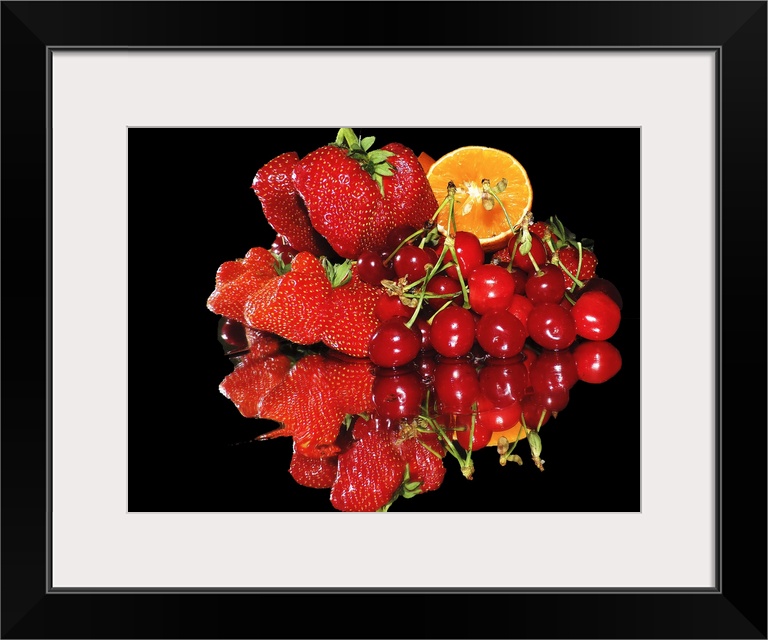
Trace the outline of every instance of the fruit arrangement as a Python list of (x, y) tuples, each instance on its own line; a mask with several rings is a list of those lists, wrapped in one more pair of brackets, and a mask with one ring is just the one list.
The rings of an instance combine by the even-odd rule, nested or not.
[(437, 159), (394, 142), (374, 150), (374, 140), (342, 127), (335, 140), (301, 157), (294, 151), (281, 154), (257, 170), (251, 186), (275, 235), (271, 247), (255, 246), (243, 257), (220, 265), (206, 307), (221, 317), (219, 337), (235, 367), (219, 387), (244, 417), (271, 420), (279, 426), (257, 440), (288, 436), (294, 445), (288, 473), (302, 486), (330, 490), (330, 502), (338, 511), (387, 511), (396, 501), (439, 489), (451, 458), (469, 481), (476, 473), (472, 452), (495, 446), (500, 465), (531, 463), (543, 472), (541, 428), (565, 409), (575, 383), (602, 384), (621, 371), (620, 351), (609, 341), (621, 327), (622, 296), (610, 280), (598, 276), (594, 242), (576, 237), (557, 216), (534, 220), (531, 183), (523, 166), (508, 152), (486, 147), (461, 147)]

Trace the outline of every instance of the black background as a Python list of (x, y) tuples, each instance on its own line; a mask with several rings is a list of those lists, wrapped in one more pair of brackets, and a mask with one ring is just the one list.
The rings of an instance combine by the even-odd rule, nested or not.
[[(287, 20), (282, 2), (2, 2), (2, 9), (2, 279), (3, 326), (2, 485), (2, 637), (7, 638), (175, 638), (328, 637), (509, 638), (766, 638), (766, 491), (765, 366), (765, 347), (766, 297), (754, 291), (755, 278), (743, 274), (766, 273), (766, 6), (765, 1), (579, 2), (455, 2), (436, 12), (436, 3), (409, 3), (407, 12), (382, 10), (382, 3), (356, 4), (353, 20), (346, 20), (348, 3), (295, 2)], [(586, 49), (625, 47), (641, 51), (701, 48), (717, 53), (720, 132), (719, 216), (721, 239), (716, 287), (720, 309), (717, 418), (719, 448), (715, 587), (708, 590), (626, 588), (606, 591), (588, 589), (509, 592), (330, 592), (325, 593), (135, 592), (121, 586), (106, 593), (50, 591), (49, 451), (49, 373), (43, 362), (43, 336), (48, 335), (49, 267), (43, 255), (49, 220), (44, 179), (48, 166), (47, 47), (342, 47), (427, 47), (435, 50), (474, 47)], [(456, 31), (465, 16), (476, 11), (499, 28)], [(466, 561), (470, 572), (473, 562), (494, 560), (478, 553)], [(454, 539), (463, 532), (444, 532)]]
[[(275, 237), (250, 186), (254, 173), (271, 158), (290, 150), (302, 155), (335, 139), (337, 129), (205, 128), (131, 128), (129, 132), (129, 511), (330, 511), (329, 491), (301, 487), (288, 474), (292, 442), (290, 438), (255, 443), (252, 438), (277, 426), (272, 422), (243, 418), (217, 387), (232, 368), (216, 338), (218, 317), (205, 308), (219, 263), (242, 257), (251, 246), (269, 246)], [(544, 474), (529, 461), (527, 442), (518, 446), (526, 464), (501, 467), (494, 447), (474, 453), (476, 476), (467, 482), (453, 458), (446, 458), (447, 476), (440, 490), (394, 503), (393, 511), (639, 511), (640, 503), (639, 279), (640, 275), (640, 130), (636, 128), (427, 128), (377, 129), (360, 126), (355, 133), (375, 136), (377, 146), (396, 141), (435, 158), (463, 145), (481, 145), (507, 150), (525, 166), (534, 189), (533, 210), (536, 220), (556, 215), (578, 236), (594, 239), (599, 275), (615, 282), (624, 299), (622, 327), (611, 341), (622, 351), (622, 372), (603, 385), (578, 384), (572, 391), (568, 407), (542, 429)], [(147, 368), (153, 371), (148, 388)]]

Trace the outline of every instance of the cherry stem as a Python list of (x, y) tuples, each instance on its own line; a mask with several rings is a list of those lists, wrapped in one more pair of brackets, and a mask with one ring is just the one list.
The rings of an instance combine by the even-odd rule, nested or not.
[(403, 247), (421, 234), (423, 230), (418, 230), (404, 239), (397, 247), (383, 262), (384, 265), (387, 265), (402, 248)]

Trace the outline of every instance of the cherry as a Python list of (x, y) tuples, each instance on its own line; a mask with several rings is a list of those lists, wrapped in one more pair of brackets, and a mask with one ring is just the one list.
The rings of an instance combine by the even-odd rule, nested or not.
[(524, 357), (520, 355), (516, 357), (501, 359), (488, 359), (478, 373), (478, 378), (483, 395), (495, 408), (502, 408), (522, 399), (529, 384), (528, 370), (523, 362)]
[(478, 314), (482, 315), (490, 311), (505, 309), (509, 306), (515, 291), (515, 285), (513, 276), (501, 266), (489, 263), (478, 266), (471, 273), (468, 279), (470, 305)]
[(505, 431), (512, 428), (519, 423), (522, 409), (520, 402), (514, 402), (501, 408), (495, 407), (492, 402), (481, 393), (478, 399), (477, 405), (476, 424), (484, 428), (493, 432), (498, 432)]
[(570, 312), (575, 322), (577, 336), (592, 340), (605, 340), (610, 338), (617, 332), (621, 319), (621, 311), (615, 301), (607, 294), (600, 291), (591, 291), (581, 295), (573, 306)]
[(412, 366), (392, 370), (388, 369), (377, 371), (372, 385), (372, 402), (378, 417), (399, 420), (405, 418), (410, 419), (420, 415), (421, 405), (425, 395), (425, 388), (421, 381), (421, 377)]
[(393, 368), (401, 366), (413, 361), (419, 353), (421, 345), (421, 339), (415, 330), (408, 326), (403, 318), (395, 317), (382, 322), (370, 338), (369, 355), (371, 361), (375, 364), (382, 367)]
[(530, 429), (536, 430), (548, 422), (551, 416), (551, 411), (546, 408), (541, 406), (536, 400), (533, 395), (528, 395), (521, 400), (521, 415), (525, 422), (526, 426)]
[(528, 277), (529, 277), (527, 272), (519, 268), (515, 267), (511, 267), (509, 271), (513, 277), (515, 282), (515, 294), (521, 295), (525, 295), (525, 288)]
[(464, 359), (444, 359), (437, 363), (434, 373), (434, 388), (440, 412), (448, 414), (462, 414), (467, 415), (473, 413), (473, 405), (476, 401), (480, 390), (477, 372), (473, 364)]
[(525, 284), (525, 295), (535, 304), (546, 302), (559, 303), (563, 298), (566, 289), (561, 269), (557, 266), (550, 263), (546, 263), (540, 266), (539, 270), (529, 276)]
[(464, 422), (467, 423), (464, 429), (456, 429), (456, 439), (460, 446), (466, 451), (470, 451), (470, 437), (472, 437), (471, 450), (477, 451), (488, 445), (493, 433), (487, 424), (482, 424), (476, 419), (473, 430), (470, 416), (466, 416)]
[(427, 298), (428, 304), (435, 309), (441, 308), (452, 297), (459, 298), (461, 295), (461, 285), (457, 280), (447, 275), (441, 273), (432, 277), (429, 281), (426, 288), (428, 293), (446, 297)]
[(576, 324), (572, 314), (558, 304), (554, 303), (544, 303), (534, 306), (528, 317), (528, 332), (531, 339), (537, 344), (545, 349), (554, 350), (565, 349), (571, 346), (576, 338)]
[(585, 286), (575, 291), (573, 296), (576, 300), (585, 293), (592, 291), (600, 291), (608, 295), (616, 303), (620, 310), (623, 308), (623, 301), (620, 293), (618, 289), (613, 283), (606, 279), (594, 276), (586, 282)]
[(504, 358), (519, 355), (523, 348), (528, 333), (518, 318), (505, 309), (489, 312), (481, 316), (477, 323), (475, 332), (478, 343), (490, 356), (497, 358)]
[(380, 253), (372, 250), (367, 250), (360, 254), (357, 261), (357, 271), (359, 278), (368, 284), (375, 286), (379, 286), (382, 280), (395, 280), (395, 272), (391, 264), (385, 266)]
[(475, 320), (473, 314), (466, 308), (456, 305), (450, 305), (437, 313), (431, 323), (430, 338), (433, 349), (443, 356), (452, 357), (461, 357), (470, 352), (475, 340)]
[(270, 251), (281, 259), (284, 264), (289, 264), (299, 252), (289, 244), (285, 237), (281, 235), (277, 235), (274, 241), (270, 247)]
[(622, 358), (618, 349), (610, 343), (605, 341), (585, 341), (578, 344), (573, 350), (573, 355), (579, 380), (593, 384), (603, 383), (615, 376), (622, 367)]
[(431, 340), (431, 327), (427, 321), (427, 320), (418, 316), (412, 326), (416, 329), (420, 336), (421, 342), (420, 351), (426, 351), (432, 349)]
[[(411, 225), (398, 225), (389, 232), (385, 241), (385, 250), (388, 255), (395, 251), (404, 242), (420, 230)], [(416, 236), (417, 239), (420, 236)]]
[(530, 383), (535, 390), (540, 390), (562, 386), (570, 389), (579, 379), (576, 363), (573, 353), (569, 350), (552, 351), (548, 350), (542, 350), (535, 361), (530, 366)]
[[(475, 234), (465, 231), (458, 231), (454, 237), (454, 247), (456, 254), (458, 266), (461, 271), (462, 277), (466, 280), (473, 270), (485, 262), (485, 253), (479, 239)], [(454, 264), (446, 268), (445, 273), (458, 281), (458, 275), (456, 265)], [(450, 252), (444, 258), (445, 263), (453, 263), (453, 257)], [(443, 250), (444, 240), (444, 236), (438, 244), (439, 250)]]
[(422, 248), (411, 244), (405, 244), (395, 255), (392, 262), (395, 272), (398, 277), (407, 277), (408, 282), (413, 282), (422, 279), (426, 276), (427, 266), (430, 264), (434, 266), (437, 262), (437, 253), (430, 247), (426, 247)]
[(405, 318), (407, 321), (413, 314), (415, 310), (407, 306), (401, 301), (399, 296), (395, 295), (390, 295), (387, 291), (382, 291), (377, 300), (374, 306), (374, 313), (377, 318), (382, 321), (388, 320), (395, 317)]
[(235, 320), (227, 318), (222, 318), (219, 329), (221, 340), (227, 344), (240, 349), (246, 349), (248, 345), (245, 329), (243, 324)]
[(527, 327), (528, 317), (534, 305), (525, 295), (514, 294), (511, 302), (507, 309), (511, 313), (522, 323), (527, 335), (528, 334)]
[(531, 234), (531, 248), (529, 252), (524, 255), (520, 255), (519, 247), (514, 247), (518, 236), (513, 236), (510, 240), (508, 247), (509, 252), (512, 256), (512, 265), (521, 269), (529, 274), (533, 273), (536, 269), (531, 259), (532, 255), (537, 265), (541, 266), (547, 261), (547, 251), (545, 246), (541, 239), (534, 234)]
[(559, 385), (542, 389), (535, 389), (531, 397), (532, 402), (541, 409), (544, 409), (550, 413), (555, 413), (564, 410), (568, 404), (570, 391), (568, 387)]

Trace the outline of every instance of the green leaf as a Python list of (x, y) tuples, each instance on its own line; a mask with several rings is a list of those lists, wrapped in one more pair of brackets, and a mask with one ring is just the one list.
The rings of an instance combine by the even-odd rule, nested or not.
[(374, 150), (367, 154), (368, 159), (374, 164), (379, 164), (385, 162), (387, 159), (395, 154), (392, 152), (384, 150)]
[(391, 176), (395, 174), (391, 166), (387, 164), (379, 164), (374, 167), (375, 173), (381, 176)]
[(363, 149), (367, 152), (373, 144), (375, 141), (375, 137), (373, 136), (369, 136), (364, 138), (361, 140), (361, 145)]

